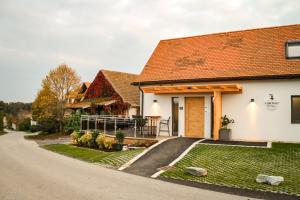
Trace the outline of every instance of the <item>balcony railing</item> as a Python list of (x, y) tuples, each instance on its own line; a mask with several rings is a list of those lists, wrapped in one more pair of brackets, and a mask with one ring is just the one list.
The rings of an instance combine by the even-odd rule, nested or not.
[(137, 137), (137, 128), (138, 130), (137, 124), (137, 120), (133, 118), (129, 118), (125, 116), (115, 115), (82, 115), (81, 118), (80, 125), (80, 129), (83, 130), (97, 130), (106, 134), (113, 135), (117, 134), (116, 133), (119, 129), (123, 132), (124, 132), (126, 137)]

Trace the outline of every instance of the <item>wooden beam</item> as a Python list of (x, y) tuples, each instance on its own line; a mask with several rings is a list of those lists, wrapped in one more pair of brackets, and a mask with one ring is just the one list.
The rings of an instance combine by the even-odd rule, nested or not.
[(215, 91), (214, 94), (214, 116), (213, 133), (213, 138), (214, 140), (218, 140), (219, 138), (219, 130), (221, 127), (222, 108), (222, 96), (221, 92), (217, 91)]
[(231, 93), (236, 93), (241, 92), (242, 89), (240, 85), (234, 84), (226, 84), (222, 85), (187, 85), (167, 86), (147, 86), (142, 88), (142, 90), (146, 93), (165, 94), (185, 93), (212, 93), (218, 91), (218, 92)]
[(174, 94), (178, 93), (176, 94), (185, 93), (210, 93), (213, 91), (206, 89), (183, 89), (179, 90), (175, 89), (170, 90), (172, 89), (168, 90), (163, 90), (154, 92), (152, 93), (159, 94)]
[(165, 94), (176, 94), (187, 93), (185, 94), (194, 93), (212, 93), (216, 91), (217, 92), (232, 93), (236, 93), (241, 91), (237, 89), (212, 89), (180, 89), (182, 90), (174, 89), (164, 89), (162, 90), (153, 91), (151, 90), (144, 90), (145, 93)]

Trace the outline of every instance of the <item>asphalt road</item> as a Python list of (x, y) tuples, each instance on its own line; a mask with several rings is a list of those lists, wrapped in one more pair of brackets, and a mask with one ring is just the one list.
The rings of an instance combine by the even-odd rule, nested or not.
[(0, 200), (6, 200), (10, 199), (23, 200), (47, 199), (64, 200), (104, 199), (117, 200), (130, 199), (151, 200), (170, 199), (174, 200), (193, 199), (201, 200), (202, 199), (228, 199), (232, 200), (237, 199), (250, 199), (243, 197), (236, 196), (190, 187), (184, 186), (152, 179), (129, 174), (111, 169), (107, 169), (97, 165), (88, 163), (67, 157), (42, 149), (33, 141), (24, 140), (22, 132), (12, 132), (0, 137)]

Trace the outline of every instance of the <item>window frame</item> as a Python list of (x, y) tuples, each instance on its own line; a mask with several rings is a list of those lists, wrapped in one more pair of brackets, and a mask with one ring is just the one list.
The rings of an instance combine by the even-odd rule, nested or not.
[(293, 118), (293, 107), (294, 109), (293, 102), (293, 98), (296, 98), (294, 97), (298, 98), (297, 97), (300, 98), (300, 95), (291, 95), (291, 123), (294, 124), (300, 124), (300, 119), (298, 120), (293, 120), (292, 116)]
[(287, 41), (285, 45), (285, 53), (286, 59), (300, 59), (300, 54), (299, 56), (295, 56), (291, 57), (289, 56), (288, 49), (289, 45), (293, 46), (294, 45), (298, 45), (298, 43), (300, 47), (300, 40), (294, 40), (292, 41)]

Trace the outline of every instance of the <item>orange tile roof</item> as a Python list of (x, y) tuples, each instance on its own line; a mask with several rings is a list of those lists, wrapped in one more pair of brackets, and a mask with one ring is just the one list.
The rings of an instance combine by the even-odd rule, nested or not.
[(139, 93), (139, 89), (131, 84), (137, 77), (139, 75), (129, 73), (121, 72), (106, 70), (101, 70), (101, 71), (112, 86), (117, 93), (122, 97), (123, 101), (128, 103), (132, 105), (133, 106), (139, 106), (139, 102), (140, 98)]
[(300, 59), (286, 59), (285, 49), (285, 45), (288, 40), (300, 40), (300, 24), (284, 26), (221, 33), (198, 36), (165, 40), (160, 41), (139, 77), (135, 79), (134, 84), (142, 83), (143, 84), (159, 82), (178, 82), (201, 81), (222, 80), (270, 78), (300, 77)]

